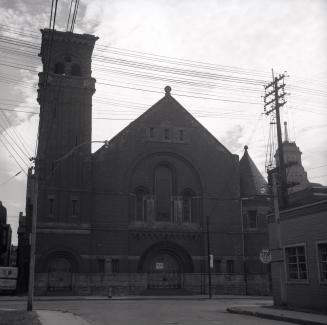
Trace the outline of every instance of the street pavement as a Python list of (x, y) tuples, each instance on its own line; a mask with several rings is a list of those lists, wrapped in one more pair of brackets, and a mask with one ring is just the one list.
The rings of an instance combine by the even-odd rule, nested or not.
[[(111, 300), (107, 299), (88, 299), (74, 300), (66, 298), (55, 298), (34, 301), (34, 309), (41, 311), (40, 318), (44, 325), (55, 325), (63, 324), (72, 325), (83, 324), (82, 320), (91, 325), (162, 325), (167, 324), (190, 325), (229, 324), (260, 325), (273, 324), (277, 325), (286, 323), (255, 318), (250, 316), (233, 314), (226, 312), (226, 308), (231, 306), (252, 305), (266, 303), (271, 303), (271, 301), (264, 300), (238, 299), (221, 299), (207, 300), (202, 298), (196, 299), (163, 299), (146, 297), (146, 299), (115, 299)], [(26, 301), (23, 299), (10, 301), (6, 300), (0, 300), (0, 309), (22, 309), (26, 308)], [(41, 312), (46, 310), (59, 311), (64, 312), (55, 314)]]
[[(235, 297), (222, 296), (209, 300), (202, 297), (186, 297), (134, 297), (114, 299), (108, 299), (104, 297), (42, 297), (34, 301), (34, 309), (38, 310), (39, 317), (43, 325), (55, 325), (59, 324), (76, 325), (161, 325), (169, 324), (188, 325), (213, 325), (211, 324), (230, 325), (238, 324), (245, 325), (275, 325), (290, 324), (290, 323), (282, 321), (254, 317), (250, 315), (238, 314), (233, 314), (226, 311), (227, 308), (235, 307), (239, 310), (243, 310), (258, 308), (263, 305), (272, 305), (272, 301), (265, 298)], [(0, 299), (0, 309), (26, 309), (26, 298), (14, 299), (9, 298), (7, 299)]]

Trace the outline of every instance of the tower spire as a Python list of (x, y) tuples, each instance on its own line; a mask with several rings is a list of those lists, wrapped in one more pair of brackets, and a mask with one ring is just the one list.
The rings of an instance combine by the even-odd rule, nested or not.
[(285, 142), (289, 142), (288, 134), (287, 123), (288, 122), (284, 121), (284, 130), (285, 138)]

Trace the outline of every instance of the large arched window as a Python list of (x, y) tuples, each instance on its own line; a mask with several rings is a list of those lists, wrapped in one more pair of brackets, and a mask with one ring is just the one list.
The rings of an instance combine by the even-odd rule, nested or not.
[(171, 214), (172, 186), (172, 171), (168, 166), (164, 165), (159, 165), (155, 170), (155, 185), (156, 207), (156, 221), (164, 221), (168, 222), (172, 221)]

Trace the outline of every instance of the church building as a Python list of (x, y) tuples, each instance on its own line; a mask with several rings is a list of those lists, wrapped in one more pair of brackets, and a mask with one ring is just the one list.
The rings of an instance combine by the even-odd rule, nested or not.
[[(191, 293), (208, 293), (209, 265), (211, 273), (212, 292), (216, 294), (270, 294), (269, 267), (259, 260), (260, 251), (268, 246), (266, 214), (270, 208), (270, 198), (267, 184), (250, 157), (247, 146), (241, 161), (213, 136), (173, 97), (171, 88), (166, 86), (161, 99), (98, 150), (91, 154), (92, 132), (92, 100), (96, 81), (91, 74), (91, 57), (97, 37), (67, 32), (52, 31), (45, 29), (42, 33), (41, 57), (44, 69), (39, 74), (38, 100), (40, 105), (39, 140), (35, 171), (29, 173), (29, 184), (37, 182), (37, 193), (27, 190), (27, 202), (31, 202), (37, 194), (36, 277), (35, 289), (37, 294), (46, 294), (68, 292), (72, 294), (106, 294), (110, 288), (113, 294), (141, 294), (151, 290), (186, 290)], [(31, 219), (31, 210), (28, 205), (25, 221)]]

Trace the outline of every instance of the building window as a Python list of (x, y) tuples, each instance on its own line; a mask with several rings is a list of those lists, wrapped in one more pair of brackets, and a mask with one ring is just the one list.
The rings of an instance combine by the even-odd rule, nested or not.
[(98, 259), (98, 267), (99, 273), (104, 273), (105, 271), (105, 259)]
[(248, 210), (247, 213), (247, 227), (253, 229), (257, 228), (257, 210)]
[(48, 197), (48, 212), (49, 216), (54, 216), (55, 209), (54, 208), (54, 197)]
[(327, 243), (319, 243), (318, 246), (318, 259), (319, 265), (320, 281), (323, 282), (327, 282)]
[(81, 76), (81, 70), (79, 65), (77, 64), (73, 64), (71, 68), (71, 75), (74, 76)]
[(180, 141), (184, 141), (184, 130), (179, 130), (179, 139)]
[(227, 260), (226, 265), (226, 272), (229, 273), (234, 273), (234, 261), (232, 260)]
[(182, 199), (183, 201), (183, 221), (184, 223), (188, 223), (192, 222), (192, 216), (193, 212), (192, 205), (192, 201), (193, 193), (189, 190), (185, 190), (183, 193)]
[(306, 264), (305, 247), (303, 246), (295, 246), (293, 247), (286, 247), (285, 250), (286, 263), (287, 275), (287, 279), (291, 281), (294, 280), (307, 280), (307, 268)]
[(151, 127), (149, 129), (149, 134), (150, 138), (154, 138), (154, 129), (155, 128)]
[(145, 221), (147, 218), (146, 213), (147, 215), (147, 206), (146, 195), (147, 193), (145, 189), (141, 188), (137, 189), (135, 194), (136, 196), (136, 206), (135, 217), (136, 221)]
[(119, 259), (112, 259), (112, 273), (119, 273), (119, 266), (120, 262)]
[(221, 260), (219, 259), (215, 259), (214, 264), (214, 269), (215, 273), (221, 273)]
[(65, 74), (65, 68), (64, 63), (60, 62), (58, 62), (55, 64), (54, 73), (57, 74), (61, 75)]
[(164, 221), (168, 222), (171, 221), (171, 209), (172, 187), (172, 173), (169, 167), (165, 166), (158, 166), (155, 171), (155, 184), (156, 206), (156, 221)]
[(77, 208), (78, 200), (76, 199), (72, 199), (71, 202), (71, 208), (72, 208), (71, 212), (73, 217), (76, 217), (78, 214)]
[(169, 140), (169, 129), (164, 129), (164, 138), (165, 140)]
[(55, 164), (53, 161), (51, 164), (51, 175), (54, 176), (55, 170)]

